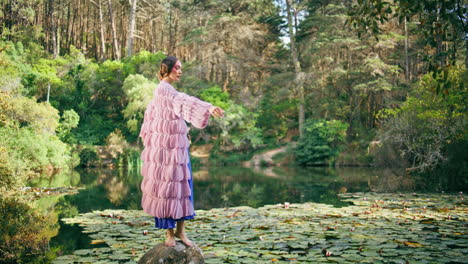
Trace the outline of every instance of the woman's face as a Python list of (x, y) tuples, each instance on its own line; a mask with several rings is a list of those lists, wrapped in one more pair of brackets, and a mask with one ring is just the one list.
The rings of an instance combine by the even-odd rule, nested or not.
[(172, 80), (170, 81), (179, 81), (182, 75), (182, 65), (180, 61), (178, 60), (172, 69), (168, 77)]

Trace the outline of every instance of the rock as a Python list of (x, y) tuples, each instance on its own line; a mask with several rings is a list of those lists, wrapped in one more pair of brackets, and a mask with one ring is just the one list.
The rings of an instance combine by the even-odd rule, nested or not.
[(188, 247), (184, 244), (178, 241), (177, 240), (175, 247), (167, 247), (163, 242), (157, 245), (144, 254), (142, 258), (138, 262), (138, 264), (203, 264), (205, 263), (202, 251), (199, 247), (195, 245), (191, 247)]

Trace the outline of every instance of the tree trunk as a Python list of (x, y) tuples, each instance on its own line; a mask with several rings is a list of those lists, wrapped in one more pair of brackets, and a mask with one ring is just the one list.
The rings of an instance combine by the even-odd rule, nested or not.
[[(446, 66), (446, 57), (444, 53), (445, 51), (442, 37), (444, 33), (445, 35), (445, 31), (440, 23), (440, 15), (438, 11), (436, 21), (438, 22), (433, 26), (435, 26), (436, 42), (436, 51), (439, 58), (439, 64), (442, 69)], [(437, 9), (441, 8), (439, 4), (437, 4)]]
[(135, 25), (135, 19), (136, 15), (135, 14), (136, 12), (137, 0), (131, 0), (131, 4), (130, 13), (128, 30), (127, 43), (127, 57), (131, 57), (133, 52), (133, 36)]
[(294, 12), (291, 9), (292, 5), (291, 0), (286, 0), (288, 27), (290, 42), (291, 53), (294, 65), (295, 74), (296, 76), (295, 85), (298, 93), (299, 99), (299, 108), (298, 106), (299, 114), (299, 134), (301, 139), (303, 136), (303, 129), (305, 116), (304, 105), (304, 92), (303, 81), (301, 76), (301, 67), (299, 62), (296, 48), (295, 43), (295, 33), (293, 30), (293, 20), (291, 12)]
[(409, 64), (408, 47), (408, 37), (407, 22), (407, 18), (406, 16), (404, 22), (405, 40), (405, 76), (406, 81), (408, 81), (410, 79), (409, 70)]
[[(91, 14), (91, 8), (90, 10), (91, 5), (88, 4), (87, 7), (87, 9), (85, 17), (86, 20), (85, 29), (83, 33), (83, 36), (85, 36), (84, 46), (86, 50), (87, 51), (90, 52), (91, 50), (91, 46), (89, 42), (90, 42), (90, 35), (86, 33), (89, 32), (90, 32), (90, 25), (89, 27)], [(88, 50), (89, 48), (89, 51)]]
[(100, 60), (104, 60), (106, 56), (105, 36), (104, 32), (105, 32), (102, 9), (101, 0), (98, 0), (98, 10), (99, 14), (100, 30), (100, 36), (101, 52), (100, 57), (99, 55)]
[[(63, 9), (62, 9), (61, 9), (57, 16), (56, 25), (56, 34), (57, 52), (57, 56), (60, 56), (61, 48), (62, 44), (61, 46), (63, 27), (63, 18), (64, 14)], [(59, 0), (59, 5), (63, 8), (63, 1)]]
[(72, 4), (68, 3), (67, 8), (67, 24), (65, 40), (65, 46), (68, 52), (69, 50), (70, 42), (69, 44), (70, 38), (70, 34), (72, 26), (71, 25), (72, 21), (71, 17), (71, 13), (70, 8), (71, 10), (71, 5)]
[(468, 69), (468, 37), (465, 41), (466, 52), (465, 55), (465, 68)]
[(48, 9), (48, 18), (50, 22), (50, 32), (49, 30), (50, 37), (49, 41), (52, 42), (52, 50), (53, 58), (55, 58), (58, 56), (57, 39), (57, 35), (56, 24), (54, 20), (54, 0), (49, 0), (48, 3), (49, 4)]
[(173, 55), (173, 49), (172, 51), (173, 44), (172, 46), (173, 40), (173, 33), (172, 28), (173, 20), (172, 15), (173, 17), (172, 8), (173, 7), (168, 7), (170, 8), (169, 13), (169, 40), (167, 48), (169, 54)]
[(109, 12), (109, 17), (112, 30), (113, 45), (114, 55), (114, 59), (116, 60), (120, 60), (121, 56), (120, 51), (118, 44), (116, 28), (113, 16), (112, 5), (112, 0), (108, 0)]

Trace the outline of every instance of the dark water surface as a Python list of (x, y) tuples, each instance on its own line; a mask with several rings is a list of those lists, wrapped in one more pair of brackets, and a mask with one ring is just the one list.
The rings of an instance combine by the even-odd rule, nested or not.
[[(245, 205), (253, 207), (259, 207), (267, 204), (312, 202), (329, 204), (339, 207), (348, 205), (348, 203), (341, 201), (337, 194), (348, 192), (411, 192), (428, 191), (428, 186), (441, 189), (434, 183), (430, 183), (409, 177), (397, 176), (390, 171), (372, 168), (283, 168), (279, 167), (263, 169), (253, 169), (241, 167), (216, 167), (207, 169), (202, 168), (194, 172), (194, 187), (195, 209), (206, 209)], [(140, 188), (141, 176), (137, 170), (127, 171), (120, 169), (110, 170), (94, 169), (57, 174), (51, 177), (44, 177), (32, 183), (33, 186), (40, 187), (78, 186), (83, 188), (77, 195), (53, 196), (42, 198), (37, 201), (38, 207), (50, 214), (55, 214), (57, 219), (76, 216), (80, 213), (106, 209), (121, 209), (140, 210), (141, 193)], [(76, 225), (67, 225), (58, 220), (57, 227), (58, 233), (50, 242), (51, 252), (56, 255), (71, 254), (74, 250), (95, 247), (91, 243), (91, 238), (81, 232), (81, 228)], [(446, 187), (455, 191), (457, 187)]]

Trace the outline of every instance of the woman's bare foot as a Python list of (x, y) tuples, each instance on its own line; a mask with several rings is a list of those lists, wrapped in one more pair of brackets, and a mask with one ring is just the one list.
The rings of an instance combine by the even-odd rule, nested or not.
[(167, 238), (165, 242), (165, 245), (168, 247), (174, 247), (176, 243), (175, 242), (175, 238), (173, 237), (171, 238)]
[(183, 221), (177, 221), (177, 225), (175, 234), (174, 235), (175, 237), (180, 238), (185, 245), (189, 247), (193, 246), (194, 245), (193, 242), (188, 239), (185, 233), (185, 221), (181, 220)]
[(188, 239), (184, 232), (180, 232), (176, 231), (175, 236), (175, 237), (180, 238), (185, 245), (189, 247), (193, 246), (194, 245), (192, 241)]
[(175, 241), (175, 237), (173, 229), (168, 229), (166, 232), (167, 237), (165, 243), (166, 246), (171, 247), (175, 247), (176, 242)]

